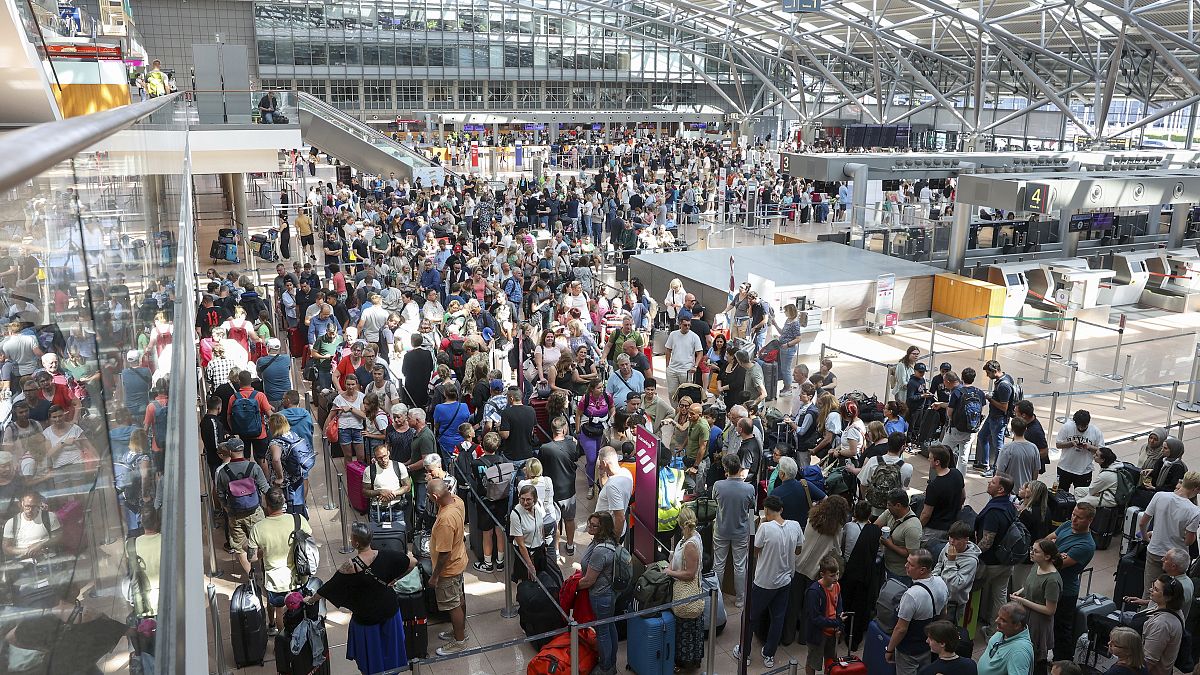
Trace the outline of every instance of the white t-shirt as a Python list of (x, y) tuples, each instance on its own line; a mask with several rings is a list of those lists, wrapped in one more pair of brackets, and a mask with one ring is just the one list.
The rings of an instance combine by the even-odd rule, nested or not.
[[(943, 578), (939, 576), (933, 576), (926, 579), (915, 581), (913, 586), (901, 596), (900, 602), (897, 610), (897, 618), (901, 618), (907, 621), (931, 619), (945, 607), (948, 601), (948, 588)], [(925, 586), (930, 592), (914, 587), (917, 585)]]
[(620, 467), (616, 474), (608, 478), (598, 495), (595, 512), (605, 511), (626, 510), (632, 498), (633, 482), (632, 476), (628, 469)]
[[(1078, 448), (1072, 447), (1062, 449), (1058, 467), (1064, 471), (1078, 475), (1090, 474), (1093, 470), (1094, 456), (1091, 452)], [(1104, 447), (1104, 441), (1102, 433), (1095, 424), (1089, 424), (1085, 431), (1080, 432), (1073, 420), (1067, 420), (1059, 430), (1055, 441), (1060, 443), (1072, 440), (1080, 441), (1096, 447)]]
[(1153, 525), (1153, 534), (1148, 547), (1148, 553), (1163, 557), (1171, 548), (1188, 549), (1184, 539), (1187, 532), (1196, 533), (1200, 524), (1200, 508), (1186, 499), (1172, 492), (1158, 492), (1152, 498), (1145, 512), (1151, 518)]
[[(334, 407), (339, 407), (348, 406), (362, 411), (365, 396), (360, 389), (353, 400), (345, 398), (345, 393), (338, 395), (334, 401)], [(339, 413), (338, 421), (339, 429), (363, 429), (364, 425), (363, 420), (351, 413)]]
[[(854, 422), (847, 426), (841, 433), (841, 447), (849, 447), (850, 441), (857, 441), (857, 452), (861, 454), (864, 449), (865, 431), (865, 426), (860, 418), (856, 418)], [(832, 419), (832, 413), (827, 421), (827, 428), (829, 425), (829, 419)]]
[[(31, 521), (25, 518), (24, 514), (20, 513), (5, 523), (3, 534), (4, 539), (15, 539), (15, 546), (19, 551), (23, 551), (34, 545), (48, 541), (51, 533), (47, 531), (43, 522), (41, 512)], [(59, 530), (62, 526), (54, 512), (48, 512), (47, 515), (51, 530)], [(23, 522), (17, 527), (15, 522), (19, 519)]]
[[(43, 434), (52, 449), (64, 440), (78, 439), (82, 437), (83, 431), (78, 425), (72, 424), (60, 437), (52, 425), (44, 429)], [(71, 466), (78, 466), (82, 461), (82, 456), (78, 444), (65, 449), (56, 457), (51, 467), (56, 469)]]
[(755, 534), (755, 547), (762, 550), (757, 559), (754, 584), (765, 589), (775, 589), (784, 587), (790, 584), (793, 576), (796, 558), (796, 549), (803, 544), (803, 532), (798, 522), (790, 520), (779, 522), (771, 521), (763, 524)]
[(671, 351), (671, 359), (667, 366), (668, 370), (685, 373), (689, 370), (694, 368), (696, 362), (695, 353), (702, 350), (702, 343), (697, 334), (690, 330), (685, 334), (680, 331), (673, 331), (668, 336), (665, 347)]
[(518, 503), (509, 514), (509, 536), (523, 536), (527, 547), (537, 548), (550, 540), (542, 537), (542, 528), (546, 512), (540, 503), (535, 502), (531, 513)]
[[(859, 475), (860, 484), (864, 486), (868, 485), (873, 474), (878, 467), (881, 460), (889, 464), (894, 464), (904, 459), (899, 456), (893, 456), (885, 454), (871, 459), (865, 465)], [(911, 480), (913, 473), (913, 466), (907, 461), (900, 467), (901, 477), (903, 487), (907, 489), (910, 485)]]
[(552, 481), (547, 476), (540, 476), (536, 479), (526, 479), (519, 482), (517, 488), (517, 494), (525, 485), (533, 485), (537, 491), (538, 501), (546, 513), (552, 515), (557, 522), (560, 517), (560, 513), (554, 498), (554, 490)]
[[(389, 466), (381, 467), (372, 462), (363, 473), (362, 482), (366, 488), (376, 490), (388, 490), (398, 494), (403, 481), (408, 479), (409, 474), (405, 464), (389, 459)], [(400, 502), (400, 498), (385, 504), (380, 504), (385, 508)], [(375, 468), (375, 478), (373, 483), (371, 477), (371, 467)], [(397, 468), (400, 473), (397, 475)]]

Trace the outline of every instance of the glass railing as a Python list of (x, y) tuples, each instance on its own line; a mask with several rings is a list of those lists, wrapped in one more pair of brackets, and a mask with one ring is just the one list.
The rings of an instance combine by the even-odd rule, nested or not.
[(267, 124), (297, 126), (300, 122), (297, 92), (276, 90), (195, 90), (189, 93), (193, 99), (194, 115), (193, 123), (203, 125), (230, 124)]
[[(185, 524), (199, 522), (197, 419), (195, 379), (181, 375), (195, 372), (192, 311), (194, 256), (184, 99), (176, 95), (137, 105), (13, 132), (0, 139), (0, 152), (11, 160), (0, 174), (0, 229), (10, 246), (0, 250), (0, 298), (6, 358), (0, 370), (0, 517), (3, 521), (0, 628), (7, 637), (7, 664), (25, 663), (31, 672), (142, 672), (154, 662), (158, 672), (206, 672), (206, 638), (203, 615), (199, 537), (189, 541)], [(199, 668), (187, 667), (189, 653)], [(198, 610), (198, 620), (182, 616)]]

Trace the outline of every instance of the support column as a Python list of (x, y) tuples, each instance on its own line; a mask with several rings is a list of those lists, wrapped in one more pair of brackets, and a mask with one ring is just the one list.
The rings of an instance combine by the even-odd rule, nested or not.
[(1067, 208), (1059, 211), (1058, 217), (1059, 221), (1059, 238), (1063, 246), (1063, 253), (1064, 257), (1074, 257), (1076, 254), (1080, 237), (1080, 233), (1076, 232), (1069, 232), (1069, 224), (1071, 216), (1075, 209)]
[(661, 120), (656, 122), (656, 127), (655, 136), (657, 140), (662, 138), (663, 128), (663, 124)]
[(143, 221), (147, 232), (156, 232), (160, 224), (162, 211), (160, 198), (162, 185), (162, 176), (154, 174), (150, 174), (142, 176), (142, 201)]
[(850, 163), (845, 165), (844, 173), (852, 181), (852, 206), (851, 221), (852, 225), (861, 228), (865, 228), (867, 211), (866, 207), (868, 174), (868, 166), (860, 163)]
[(1169, 232), (1168, 237), (1168, 248), (1174, 249), (1183, 247), (1185, 237), (1188, 215), (1191, 209), (1191, 205), (1176, 203), (1173, 207)]
[(246, 186), (245, 173), (227, 174), (229, 183), (229, 202), (232, 213), (237, 223), (238, 228), (244, 235), (248, 236), (247, 230), (249, 223), (249, 218), (246, 200)]
[(559, 123), (556, 121), (550, 123), (550, 137), (552, 143), (556, 143), (558, 139), (559, 135)]
[(965, 264), (965, 257), (969, 235), (972, 206), (961, 202), (955, 205), (954, 217), (951, 228), (949, 242), (947, 271), (954, 274), (958, 274)]

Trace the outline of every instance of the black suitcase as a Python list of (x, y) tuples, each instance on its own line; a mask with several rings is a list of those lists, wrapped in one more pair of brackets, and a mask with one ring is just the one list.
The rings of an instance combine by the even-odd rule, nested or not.
[(213, 242), (210, 249), (210, 259), (218, 261), (224, 261), (226, 257), (226, 250), (227, 244), (219, 240)]
[(1113, 597), (1118, 604), (1126, 597), (1142, 597), (1144, 590), (1144, 575), (1146, 563), (1146, 546), (1143, 544), (1135, 547), (1132, 551), (1121, 556), (1115, 575), (1115, 583)]
[(372, 536), (372, 544), (376, 549), (392, 551), (403, 557), (407, 554), (407, 535), (405, 522), (370, 522), (369, 526)]
[[(273, 649), (277, 672), (286, 675), (329, 675), (331, 671), (329, 644), (324, 618), (320, 616), (318, 605), (304, 605), (299, 609), (286, 611), (284, 617), (284, 630), (275, 636)], [(291, 653), (291, 642), (295, 628), (306, 618), (312, 620), (324, 646), (324, 661), (320, 667), (314, 668), (313, 663), (316, 659), (313, 650), (313, 642), (311, 638), (305, 642), (298, 654)]]
[(240, 668), (252, 665), (263, 665), (267, 648), (266, 617), (265, 607), (255, 584), (252, 580), (238, 586), (231, 596), (229, 617), (231, 633), (231, 643), (235, 667)]
[[(424, 587), (425, 603), (427, 615), (431, 623), (442, 623), (450, 621), (450, 615), (449, 611), (443, 611), (438, 608), (436, 597), (436, 590), (427, 585)], [(420, 567), (423, 580), (426, 581), (431, 578), (432, 568), (432, 561), (428, 558), (422, 558), (418, 557), (418, 564)], [(419, 555), (414, 549), (414, 556)]]
[(251, 241), (257, 243), (266, 243), (270, 241), (270, 238), (265, 234), (255, 234), (251, 236)]
[(767, 393), (766, 400), (771, 401), (777, 398), (779, 386), (779, 363), (766, 363), (761, 365), (763, 376), (763, 382)]
[(1116, 507), (1099, 507), (1090, 528), (1097, 550), (1106, 550), (1110, 547), (1113, 536), (1121, 527), (1124, 510)]
[(628, 264), (623, 262), (617, 262), (615, 270), (615, 279), (618, 283), (630, 281), (630, 273)]
[[(527, 580), (518, 584), (515, 599), (519, 606), (519, 621), (523, 631), (527, 637), (563, 628), (566, 624), (559, 610), (557, 597), (550, 598), (537, 583), (531, 580)], [(546, 572), (539, 572), (538, 578), (551, 594), (558, 594), (557, 578)], [(531, 643), (539, 651), (551, 638), (544, 638)]]
[(1069, 521), (1073, 510), (1076, 504), (1076, 499), (1073, 494), (1066, 490), (1060, 490), (1050, 495), (1050, 517), (1052, 524), (1056, 527), (1064, 522)]
[(233, 241), (236, 237), (236, 230), (231, 228), (221, 228), (218, 233), (218, 238), (222, 240)]
[(417, 658), (428, 658), (429, 625), (424, 590), (411, 593), (397, 593), (401, 614), (404, 621), (405, 640), (407, 655), (410, 659)]

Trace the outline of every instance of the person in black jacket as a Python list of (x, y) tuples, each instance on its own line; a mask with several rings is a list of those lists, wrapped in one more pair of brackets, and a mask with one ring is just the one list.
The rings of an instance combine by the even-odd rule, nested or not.
[[(819, 578), (812, 583), (807, 590), (804, 606), (806, 613), (805, 634), (808, 655), (805, 669), (806, 675), (815, 675), (816, 671), (825, 669), (824, 663), (834, 658), (838, 636), (843, 627), (844, 608), (839, 580), (841, 565), (839, 559), (831, 554), (821, 559), (819, 566)], [(836, 606), (831, 617), (828, 609), (830, 596), (836, 599)]]
[(411, 336), (412, 350), (404, 355), (401, 368), (404, 382), (403, 391), (404, 396), (410, 408), (427, 408), (429, 401), (428, 385), (435, 366), (433, 355), (429, 350), (422, 348), (424, 338), (421, 334), (416, 333)]
[(1173, 492), (1188, 469), (1182, 459), (1184, 448), (1182, 441), (1173, 437), (1169, 437), (1164, 441), (1162, 454), (1154, 463), (1149, 473), (1150, 485), (1157, 492)]

